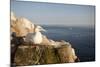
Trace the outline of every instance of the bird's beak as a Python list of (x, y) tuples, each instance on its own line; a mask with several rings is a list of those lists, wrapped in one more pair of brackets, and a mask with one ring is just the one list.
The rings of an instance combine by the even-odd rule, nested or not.
[(42, 28), (41, 31), (47, 32), (46, 31), (46, 30)]

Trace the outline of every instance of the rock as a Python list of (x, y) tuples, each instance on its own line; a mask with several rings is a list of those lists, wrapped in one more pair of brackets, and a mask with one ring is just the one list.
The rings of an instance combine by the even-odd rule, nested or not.
[(58, 48), (66, 44), (66, 45), (70, 45), (70, 43), (63, 40), (59, 41), (55, 41), (51, 39), (49, 40), (50, 42), (50, 46), (51, 44), (54, 48)]
[(35, 47), (31, 45), (30, 46), (26, 45), (28, 46), (20, 45), (17, 50), (16, 53), (15, 57), (15, 61), (14, 61), (16, 65), (20, 66), (21, 65), (31, 65), (46, 64), (51, 64), (62, 63), (66, 63), (75, 62), (75, 58), (72, 51), (73, 48), (72, 47), (68, 45), (64, 45), (59, 48), (54, 48), (53, 46), (47, 45), (39, 45)]
[(11, 32), (16, 32), (16, 35), (20, 37), (21, 36), (26, 36), (28, 32), (29, 33), (33, 33), (34, 31), (34, 25), (36, 24), (34, 24), (29, 20), (28, 19), (23, 17), (19, 18), (18, 19), (12, 11), (11, 16)]
[[(12, 11), (11, 16), (11, 34), (12, 32), (11, 39), (11, 65), (19, 66), (32, 65), (47, 64), (65, 63), (72, 63), (76, 61), (79, 61), (79, 59), (76, 55), (75, 53), (75, 49), (73, 48), (72, 47), (70, 43), (63, 40), (59, 41), (55, 41), (51, 39), (48, 39), (44, 34), (42, 37), (42, 42), (37, 44), (35, 44), (32, 42), (33, 43), (29, 42), (25, 42), (25, 38), (28, 33), (34, 33), (35, 31), (35, 24), (32, 23), (32, 22), (25, 18), (17, 18)], [(38, 38), (40, 39), (38, 36), (36, 39), (38, 42)]]
[(67, 63), (65, 62), (70, 63), (75, 62), (75, 57), (77, 56), (73, 54), (72, 50), (73, 48), (72, 47), (67, 45), (68, 46), (65, 45), (63, 46), (58, 49), (58, 53), (62, 63)]
[(23, 46), (19, 48), (18, 49), (16, 53), (15, 60), (16, 65), (31, 65), (44, 64), (49, 64), (58, 63), (59, 61), (57, 60), (59, 60), (56, 55), (55, 52), (54, 48), (51, 46), (48, 47), (46, 46), (41, 45), (43, 46), (30, 47), (32, 46), (24, 48), (23, 47)]
[(43, 41), (42, 41), (41, 45), (51, 45), (51, 44), (48, 38), (44, 35), (41, 37), (43, 37)]

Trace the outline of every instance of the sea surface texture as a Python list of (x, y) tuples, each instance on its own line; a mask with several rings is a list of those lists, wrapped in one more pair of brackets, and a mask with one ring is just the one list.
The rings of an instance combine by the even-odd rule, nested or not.
[(43, 27), (48, 31), (44, 33), (43, 31), (44, 36), (45, 34), (49, 39), (58, 40), (56, 41), (64, 40), (71, 43), (74, 48), (75, 48), (76, 54), (79, 58), (81, 62), (90, 61), (95, 61), (95, 28), (85, 27), (78, 27), (64, 26), (55, 26), (47, 25), (43, 25)]

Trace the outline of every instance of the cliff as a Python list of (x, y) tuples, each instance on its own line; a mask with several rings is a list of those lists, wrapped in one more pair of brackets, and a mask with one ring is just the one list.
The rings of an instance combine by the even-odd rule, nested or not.
[(45, 64), (49, 64), (64, 63), (71, 63), (76, 62), (74, 61), (78, 58), (77, 57), (74, 53), (73, 55), (72, 49), (73, 49), (70, 44), (66, 44), (61, 46), (62, 47), (56, 48), (52, 47), (54, 46), (48, 45), (43, 45), (33, 46), (33, 44), (23, 44), (19, 46), (18, 47), (18, 48), (15, 54), (14, 60), (14, 64), (18, 66), (29, 65), (35, 65), (42, 64), (40, 65)]
[[(38, 44), (34, 44), (34, 42), (30, 42), (26, 43), (25, 38), (26, 37), (28, 33), (34, 33), (35, 31), (35, 34), (37, 29), (39, 30), (36, 25), (32, 23), (32, 22), (25, 18), (18, 18), (12, 14), (11, 17), (11, 65), (14, 66), (14, 65), (21, 66), (29, 65), (48, 64), (64, 63), (72, 63), (78, 61), (79, 61), (77, 56), (76, 56), (74, 48), (72, 48), (72, 45), (70, 43), (63, 40), (59, 41), (55, 41), (46, 37), (45, 35), (41, 34), (42, 42)], [(40, 38), (35, 39), (37, 40)], [(40, 30), (39, 33), (41, 33)]]

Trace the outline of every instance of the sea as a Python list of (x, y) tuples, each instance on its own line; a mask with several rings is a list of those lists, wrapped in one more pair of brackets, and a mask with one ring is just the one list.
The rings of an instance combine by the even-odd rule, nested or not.
[(65, 26), (51, 25), (42, 25), (45, 30), (46, 28), (46, 32), (41, 32), (48, 37), (50, 39), (52, 39), (56, 41), (64, 40), (70, 43), (71, 43), (72, 47), (75, 48), (76, 55), (77, 55), (80, 60), (80, 62), (84, 62), (95, 61), (95, 27), (78, 27), (74, 26), (76, 27), (72, 26)]

